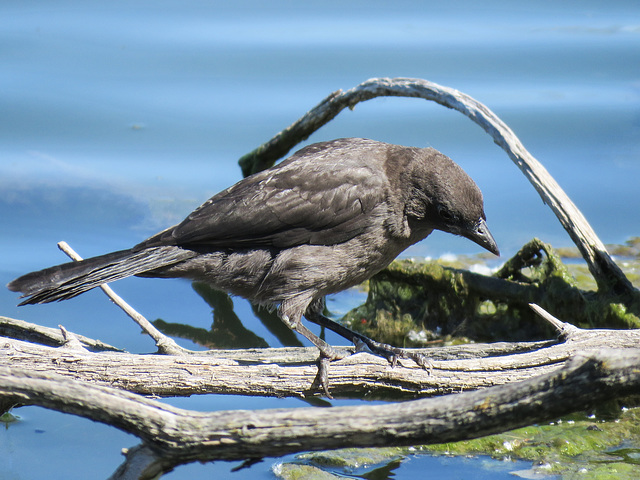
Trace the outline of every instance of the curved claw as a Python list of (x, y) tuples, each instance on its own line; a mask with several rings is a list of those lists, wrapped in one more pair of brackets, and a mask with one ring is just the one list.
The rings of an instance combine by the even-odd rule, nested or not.
[(396, 354), (392, 354), (391, 356), (387, 358), (392, 368), (394, 368), (397, 364), (397, 360), (398, 358)]
[(317, 374), (312, 385), (312, 388), (321, 388), (327, 398), (332, 399), (333, 398), (329, 391), (328, 370), (329, 363), (332, 359), (323, 352), (321, 351), (320, 355), (317, 362), (318, 369)]
[(430, 359), (421, 353), (414, 352), (410, 352), (410, 358), (418, 365), (424, 369), (428, 371), (429, 374), (431, 374), (433, 370), (433, 364)]

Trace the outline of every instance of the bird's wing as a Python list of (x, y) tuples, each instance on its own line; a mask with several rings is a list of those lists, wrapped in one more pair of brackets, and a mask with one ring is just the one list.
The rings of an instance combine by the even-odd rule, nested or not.
[(246, 179), (211, 198), (186, 218), (182, 223), (151, 238), (137, 247), (164, 245), (197, 245), (233, 248), (271, 247), (282, 248), (305, 244), (329, 245), (344, 242), (362, 232), (370, 221), (369, 217), (374, 208), (386, 199), (385, 180), (368, 166), (358, 163), (346, 167), (330, 159), (326, 162), (306, 163), (303, 169), (291, 162)]

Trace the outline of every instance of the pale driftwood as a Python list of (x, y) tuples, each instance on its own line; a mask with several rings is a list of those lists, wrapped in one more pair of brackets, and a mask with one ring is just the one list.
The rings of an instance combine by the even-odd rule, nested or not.
[[(38, 344), (53, 346), (62, 346), (66, 341), (60, 328), (54, 328), (42, 326), (21, 320), (0, 316), (0, 337), (4, 337), (31, 342)], [(101, 341), (75, 334), (75, 336), (85, 348), (94, 351), (122, 351), (121, 349), (105, 343)]]
[[(0, 346), (0, 353), (10, 365), (34, 372), (51, 373), (100, 385), (109, 385), (144, 395), (171, 396), (185, 396), (202, 393), (273, 396), (282, 397), (290, 396), (303, 397), (320, 393), (313, 385), (317, 372), (317, 348), (299, 349), (280, 352), (276, 348), (258, 352), (254, 361), (246, 350), (241, 362), (212, 355), (178, 357), (162, 355), (99, 354), (65, 348), (59, 349), (12, 340), (3, 340)], [(432, 373), (413, 365), (391, 367), (386, 360), (366, 353), (360, 353), (331, 363), (329, 370), (330, 393), (335, 397), (360, 396), (425, 396), (490, 386), (515, 381), (557, 368), (564, 359), (539, 355), (515, 358), (511, 368), (507, 367), (503, 358), (474, 359), (438, 361)], [(260, 358), (268, 357), (284, 359), (287, 355), (287, 361), (263, 363)], [(220, 352), (233, 358), (234, 351)]]
[(311, 408), (203, 413), (174, 408), (112, 387), (96, 386), (44, 372), (28, 372), (14, 366), (0, 368), (0, 396), (8, 396), (21, 403), (37, 405), (81, 416), (115, 426), (142, 439), (143, 445), (129, 451), (128, 460), (112, 478), (150, 478), (188, 461), (237, 460), (281, 455), (303, 451), (349, 447), (377, 447), (449, 442), (481, 436), (552, 419), (612, 398), (640, 393), (640, 350), (601, 349), (595, 352), (577, 354), (561, 367), (552, 372), (517, 382), (476, 391), (386, 405), (324, 408)]
[[(109, 385), (144, 395), (170, 396), (203, 393), (302, 397), (318, 393), (313, 384), (317, 371), (316, 366), (317, 352), (315, 348), (265, 349), (212, 351), (190, 356), (142, 355), (110, 352), (92, 353), (84, 349), (56, 348), (5, 338), (0, 344), (0, 355), (8, 365), (28, 371), (55, 374), (100, 385)], [(329, 384), (332, 396), (375, 396), (416, 397), (436, 395), (514, 382), (559, 369), (567, 359), (579, 352), (593, 351), (603, 348), (637, 348), (640, 344), (640, 330), (623, 331), (607, 330), (583, 330), (556, 320), (554, 326), (561, 329), (562, 343), (546, 342), (446, 347), (422, 350), (434, 360), (431, 373), (409, 362), (392, 367), (383, 359), (363, 352), (331, 363), (329, 371)]]
[(339, 114), (345, 108), (353, 108), (357, 103), (381, 96), (396, 96), (421, 98), (432, 101), (461, 112), (483, 128), (517, 165), (558, 219), (580, 251), (587, 263), (591, 273), (602, 291), (612, 291), (619, 294), (635, 293), (634, 287), (610, 256), (602, 243), (580, 211), (539, 161), (528, 152), (512, 130), (493, 112), (483, 104), (462, 92), (421, 79), (401, 78), (375, 78), (366, 81), (347, 91), (340, 90), (333, 93), (298, 120), (265, 143), (240, 159), (240, 164), (245, 175), (269, 167), (296, 145)]

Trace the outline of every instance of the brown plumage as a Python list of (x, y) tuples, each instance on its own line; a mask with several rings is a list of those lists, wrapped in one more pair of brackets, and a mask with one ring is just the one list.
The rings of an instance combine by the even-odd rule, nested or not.
[(215, 287), (259, 303), (278, 306), (280, 317), (293, 328), (297, 328), (303, 315), (318, 323), (318, 303), (327, 294), (338, 292), (366, 280), (385, 267), (407, 247), (425, 238), (435, 229), (466, 237), (497, 255), (499, 250), (486, 225), (481, 191), (464, 171), (449, 158), (433, 149), (412, 148), (352, 137), (306, 146), (275, 167), (246, 178), (211, 198), (179, 224), (155, 235), (130, 249), (30, 273), (11, 282), (7, 287), (28, 297), (21, 304), (43, 303), (70, 298), (99, 285), (132, 275), (151, 277), (184, 277), (208, 282)]

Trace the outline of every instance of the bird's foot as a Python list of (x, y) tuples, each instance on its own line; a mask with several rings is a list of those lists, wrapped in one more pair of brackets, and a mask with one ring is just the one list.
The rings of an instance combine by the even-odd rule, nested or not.
[(317, 302), (310, 307), (306, 313), (307, 319), (336, 333), (354, 344), (357, 352), (367, 349), (374, 354), (386, 358), (392, 366), (396, 366), (398, 358), (403, 358), (411, 360), (421, 367), (427, 370), (431, 373), (432, 367), (432, 363), (426, 355), (409, 349), (401, 348), (375, 341), (364, 335), (350, 329), (323, 315), (322, 312), (323, 303)]
[[(352, 339), (356, 352), (368, 351), (374, 354), (387, 359), (392, 367), (396, 367), (398, 358), (402, 358), (411, 360), (431, 374), (432, 370), (432, 362), (427, 356), (419, 352), (408, 349), (396, 347), (375, 341), (361, 334), (356, 334)], [(344, 358), (344, 355), (338, 352), (327, 344), (322, 347), (319, 347), (320, 355), (317, 361), (318, 371), (313, 383), (312, 388), (321, 389), (329, 399), (333, 398), (329, 391), (329, 384), (328, 375), (329, 365), (331, 361)]]
[(383, 357), (388, 360), (392, 367), (396, 366), (398, 358), (403, 358), (411, 360), (418, 365), (431, 373), (432, 369), (432, 362), (427, 356), (419, 352), (412, 350), (398, 347), (378, 342), (355, 332), (355, 336), (352, 340), (356, 348), (356, 352), (365, 351), (365, 347), (372, 353)]
[(317, 365), (318, 369), (317, 374), (312, 385), (312, 389), (321, 389), (327, 398), (332, 399), (333, 398), (329, 391), (329, 384), (328, 375), (329, 363), (334, 359), (327, 356), (321, 351), (319, 357), (317, 361)]
[(317, 363), (318, 371), (311, 387), (312, 390), (319, 389), (329, 398), (333, 398), (329, 391), (329, 384), (328, 375), (329, 363), (334, 360), (339, 360), (347, 355), (338, 351), (332, 347), (313, 333), (299, 321), (293, 322), (288, 317), (283, 315), (281, 318), (289, 327), (303, 335), (308, 339), (319, 349), (320, 353)]
[(338, 351), (329, 345), (322, 341), (323, 345), (317, 345), (320, 353), (317, 363), (317, 367), (318, 369), (317, 374), (312, 384), (312, 389), (318, 389), (322, 391), (328, 399), (333, 399), (333, 398), (329, 391), (329, 381), (328, 377), (329, 365), (331, 361), (332, 361), (341, 359), (348, 355)]

